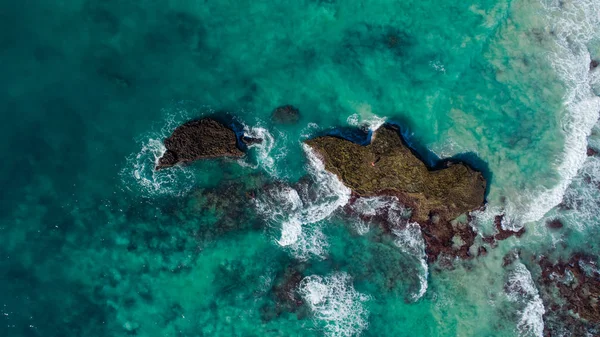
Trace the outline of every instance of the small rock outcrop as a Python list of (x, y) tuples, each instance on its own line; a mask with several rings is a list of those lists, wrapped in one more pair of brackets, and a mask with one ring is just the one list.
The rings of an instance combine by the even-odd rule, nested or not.
[(300, 118), (300, 114), (298, 109), (291, 105), (285, 105), (275, 109), (272, 114), (272, 119), (275, 123), (282, 124), (294, 124), (298, 122)]
[(201, 159), (224, 157), (239, 157), (243, 156), (243, 152), (237, 147), (237, 138), (235, 132), (218, 121), (208, 118), (188, 122), (176, 128), (170, 137), (164, 140), (164, 144), (167, 150), (159, 160), (156, 169), (160, 169), (170, 167), (180, 163), (190, 162)]
[[(324, 136), (305, 141), (323, 161), (326, 169), (335, 174), (358, 197), (366, 197), (387, 195), (397, 197), (400, 203), (412, 209), (411, 220), (417, 222), (421, 227), (429, 261), (433, 261), (441, 254), (457, 256), (465, 258), (469, 257), (469, 248), (474, 241), (475, 233), (469, 225), (451, 221), (461, 215), (482, 207), (484, 203), (486, 182), (482, 174), (461, 163), (447, 163), (445, 168), (434, 170), (429, 169), (409, 148), (404, 142), (396, 128), (386, 124), (373, 134), (371, 143), (365, 146), (343, 139), (331, 136)], [(455, 248), (457, 240), (463, 244)]]

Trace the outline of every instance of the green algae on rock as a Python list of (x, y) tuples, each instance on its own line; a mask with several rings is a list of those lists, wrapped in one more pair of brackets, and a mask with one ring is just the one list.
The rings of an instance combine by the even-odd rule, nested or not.
[(393, 195), (398, 197), (400, 201), (413, 210), (412, 219), (422, 224), (434, 218), (434, 222), (452, 220), (464, 213), (480, 208), (484, 203), (486, 182), (482, 174), (462, 163), (448, 163), (446, 168), (434, 170), (428, 168), (410, 149), (404, 142), (398, 131), (392, 125), (386, 125), (373, 133), (371, 144), (364, 146), (337, 137), (325, 136), (305, 141), (323, 160), (326, 169), (334, 174), (357, 195), (363, 197), (382, 195)]

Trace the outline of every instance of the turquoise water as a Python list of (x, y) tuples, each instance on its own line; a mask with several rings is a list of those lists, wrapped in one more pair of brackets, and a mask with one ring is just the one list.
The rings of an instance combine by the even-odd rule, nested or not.
[[(534, 255), (567, 256), (572, 252), (598, 253), (600, 160), (585, 155), (587, 144), (599, 148), (600, 130), (595, 126), (600, 108), (597, 70), (590, 71), (590, 60), (600, 56), (597, 34), (600, 23), (600, 3), (593, 1), (369, 1), (149, 1), (2, 1), (0, 8), (0, 97), (3, 164), (0, 170), (0, 336), (540, 336), (549, 317), (536, 288), (540, 270), (529, 257)], [(378, 127), (384, 120), (399, 123), (410, 143), (429, 160), (468, 154), (484, 163), (490, 185), (487, 210), (476, 213), (471, 223), (480, 233), (493, 233), (493, 216), (505, 213), (504, 227), (528, 229), (524, 236), (503, 241), (487, 255), (446, 265), (424, 263), (422, 235), (416, 226), (392, 235), (341, 211), (350, 194), (301, 144), (302, 140), (342, 127)], [(265, 139), (262, 145), (252, 147), (241, 160), (210, 160), (158, 172), (153, 171), (154, 161), (164, 150), (160, 142), (178, 125), (194, 117), (232, 115), (252, 133)], [(271, 110), (286, 103), (300, 108), (300, 122), (286, 126), (271, 123)], [(401, 214), (401, 206), (387, 200), (368, 200), (362, 211), (391, 207)], [(518, 248), (522, 257), (514, 267), (502, 268), (504, 254)], [(544, 221), (560, 217), (566, 226), (558, 232), (546, 229)], [(555, 207), (560, 203), (572, 205), (569, 211)]]

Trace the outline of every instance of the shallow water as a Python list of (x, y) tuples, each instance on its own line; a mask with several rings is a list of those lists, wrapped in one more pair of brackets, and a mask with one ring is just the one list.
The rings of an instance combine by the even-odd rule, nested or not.
[[(590, 70), (590, 60), (599, 57), (600, 2), (594, 1), (368, 1), (292, 1), (119, 1), (71, 0), (2, 2), (0, 6), (0, 106), (3, 112), (1, 149), (7, 158), (0, 169), (0, 336), (541, 336), (545, 309), (539, 295), (539, 268), (530, 256), (546, 255), (556, 259), (583, 250), (598, 257), (600, 158), (586, 156), (586, 146), (600, 146), (598, 69)], [(481, 233), (493, 233), (493, 216), (503, 213), (505, 228), (527, 228), (524, 236), (503, 241), (487, 255), (445, 266), (425, 263), (419, 227), (399, 228), (391, 234), (342, 210), (350, 195), (300, 141), (345, 127), (375, 129), (385, 121), (398, 123), (411, 146), (430, 164), (447, 157), (464, 158), (485, 173), (489, 182), (488, 207), (470, 222)], [(211, 160), (159, 171), (152, 168), (164, 149), (161, 142), (178, 125), (193, 118), (228, 114), (265, 142), (250, 148), (245, 159)], [(298, 107), (302, 116), (296, 125), (277, 125), (271, 121), (271, 110), (286, 103)], [(402, 207), (389, 200), (372, 201), (359, 212), (394, 207), (401, 219)], [(521, 259), (508, 267), (502, 267), (504, 255), (518, 249)], [(560, 218), (565, 226), (559, 230), (547, 229), (545, 221)]]

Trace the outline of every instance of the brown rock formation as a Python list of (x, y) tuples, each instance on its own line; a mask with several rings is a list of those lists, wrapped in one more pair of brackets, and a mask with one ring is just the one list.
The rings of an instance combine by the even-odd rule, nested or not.
[(160, 169), (170, 167), (180, 163), (184, 163), (202, 159), (222, 157), (240, 157), (244, 154), (237, 146), (237, 139), (234, 131), (219, 122), (208, 118), (191, 121), (177, 127), (170, 137), (165, 139), (164, 143), (167, 150), (159, 160), (156, 169)]
[[(347, 140), (330, 136), (319, 137), (305, 142), (322, 158), (327, 170), (333, 173), (358, 196), (363, 197), (386, 195), (396, 196), (401, 203), (412, 209), (412, 220), (420, 223), (427, 246), (426, 250), (430, 261), (434, 261), (441, 252), (463, 257), (469, 257), (469, 248), (474, 241), (475, 233), (469, 225), (451, 221), (460, 215), (481, 207), (484, 203), (486, 182), (482, 174), (461, 163), (447, 163), (445, 168), (437, 170), (430, 169), (418, 158), (410, 150), (394, 127), (386, 125), (373, 134), (371, 144), (362, 146)], [(463, 243), (457, 249), (456, 240)]]
[(272, 114), (272, 119), (275, 123), (284, 124), (293, 124), (298, 122), (300, 118), (300, 114), (298, 109), (291, 105), (287, 105), (276, 108)]

